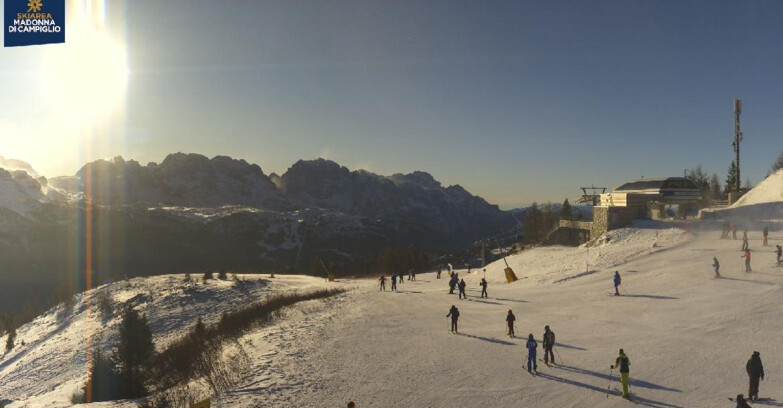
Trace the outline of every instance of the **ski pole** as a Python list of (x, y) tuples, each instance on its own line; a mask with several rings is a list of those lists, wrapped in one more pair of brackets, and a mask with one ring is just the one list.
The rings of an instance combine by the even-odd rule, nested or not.
[(608, 398), (610, 395), (611, 385), (613, 378), (613, 370), (614, 366), (610, 366), (610, 373), (609, 384), (607, 388), (607, 392), (606, 397)]

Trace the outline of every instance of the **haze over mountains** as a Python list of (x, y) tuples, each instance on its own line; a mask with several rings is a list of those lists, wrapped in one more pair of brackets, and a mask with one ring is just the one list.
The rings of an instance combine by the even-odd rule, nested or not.
[[(44, 179), (25, 163), (3, 159), (0, 174), (0, 253), (7, 267), (1, 275), (14, 274), (13, 283), (2, 288), (0, 308), (14, 303), (6, 296), (36, 288), (52, 289), (61, 283), (79, 287), (84, 279), (86, 239), (91, 239), (93, 271), (105, 279), (217, 268), (280, 270), (304, 270), (317, 257), (334, 265), (346, 264), (389, 247), (414, 247), (429, 251), (447, 251), (465, 248), (480, 238), (514, 228), (514, 217), (457, 185), (444, 187), (427, 172), (383, 176), (361, 170), (352, 171), (326, 159), (296, 161), (283, 175), (266, 175), (258, 165), (220, 155), (211, 159), (198, 154), (175, 153), (160, 162), (145, 165), (119, 157), (87, 163), (73, 176)], [(84, 231), (89, 213), (92, 231)]]

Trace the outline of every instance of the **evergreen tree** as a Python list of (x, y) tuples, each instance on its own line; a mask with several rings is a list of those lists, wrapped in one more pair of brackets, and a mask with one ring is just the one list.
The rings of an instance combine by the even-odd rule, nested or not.
[(6, 345), (6, 350), (7, 352), (12, 350), (14, 346), (15, 336), (16, 338), (16, 332), (15, 328), (12, 327), (8, 333), (8, 335)]
[(725, 186), (727, 193), (734, 190), (737, 182), (737, 169), (736, 165), (734, 161), (732, 161), (729, 168)]
[(783, 168), (783, 151), (777, 158), (773, 165), (771, 169), (771, 173), (773, 173), (782, 168)]
[(203, 282), (205, 283), (209, 280), (214, 278), (211, 268), (208, 268), (205, 272), (202, 278)]
[(93, 351), (88, 380), (82, 390), (84, 398), (84, 402), (92, 402), (109, 401), (121, 398), (119, 390), (121, 379), (115, 370), (115, 367), (111, 360), (101, 352), (98, 347)]
[(560, 211), (559, 218), (562, 220), (572, 220), (572, 208), (567, 198), (566, 198), (562, 206)]
[(542, 216), (542, 222), (541, 229), (542, 233), (541, 240), (544, 240), (548, 234), (556, 228), (557, 218), (554, 213), (554, 207), (551, 202), (547, 202), (543, 207)]
[(536, 202), (533, 202), (527, 209), (523, 222), (523, 229), (526, 239), (531, 242), (539, 242), (540, 237), (541, 213)]
[(722, 196), (722, 188), (717, 174), (713, 173), (710, 179), (709, 184), (710, 196), (714, 199), (720, 199)]
[(701, 164), (686, 171), (687, 175), (687, 178), (694, 182), (701, 188), (708, 186), (709, 182), (707, 174), (703, 170)]
[(223, 280), (227, 280), (227, 275), (224, 269), (222, 267), (220, 271), (218, 274), (218, 279)]
[(128, 307), (123, 314), (122, 320), (119, 329), (119, 341), (115, 349), (113, 359), (118, 369), (121, 380), (120, 387), (121, 398), (136, 398), (146, 396), (147, 392), (144, 382), (147, 365), (154, 354), (154, 347), (151, 332), (146, 317), (141, 315), (131, 307)]

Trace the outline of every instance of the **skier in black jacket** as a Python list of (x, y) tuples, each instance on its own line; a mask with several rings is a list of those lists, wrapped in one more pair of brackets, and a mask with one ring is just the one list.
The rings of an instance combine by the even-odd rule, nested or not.
[(553, 348), (555, 343), (555, 336), (554, 332), (550, 330), (550, 328), (547, 324), (545, 327), (545, 332), (543, 336), (544, 362), (548, 365), (550, 360), (554, 365), (555, 359), (553, 352)]
[(487, 297), (488, 297), (487, 292), (487, 282), (485, 278), (482, 278), (480, 284), (481, 288), (482, 286), (481, 296), (482, 298)]
[(751, 401), (758, 400), (758, 396), (759, 380), (764, 380), (764, 372), (762, 363), (760, 359), (760, 354), (758, 351), (754, 351), (752, 356), (746, 364), (746, 368), (749, 378), (749, 384), (748, 399)]
[(514, 329), (515, 316), (509, 308), (506, 320), (507, 322), (507, 327), (508, 335), (513, 338), (515, 336)]
[(446, 317), (451, 317), (451, 328), (450, 332), (457, 333), (458, 333), (458, 324), (459, 312), (458, 308), (454, 305), (452, 305)]
[(458, 285), (459, 291), (458, 296), (461, 300), (463, 298), (465, 299), (467, 298), (465, 290), (466, 284), (464, 280), (465, 279), (461, 279)]

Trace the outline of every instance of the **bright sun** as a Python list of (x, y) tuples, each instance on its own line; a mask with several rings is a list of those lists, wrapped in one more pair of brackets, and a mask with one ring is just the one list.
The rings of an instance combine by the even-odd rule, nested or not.
[(93, 120), (109, 114), (124, 97), (128, 75), (127, 58), (124, 47), (110, 38), (105, 31), (86, 26), (70, 28), (65, 45), (48, 50), (44, 65), (44, 81), (45, 91), (55, 111), (81, 123)]

